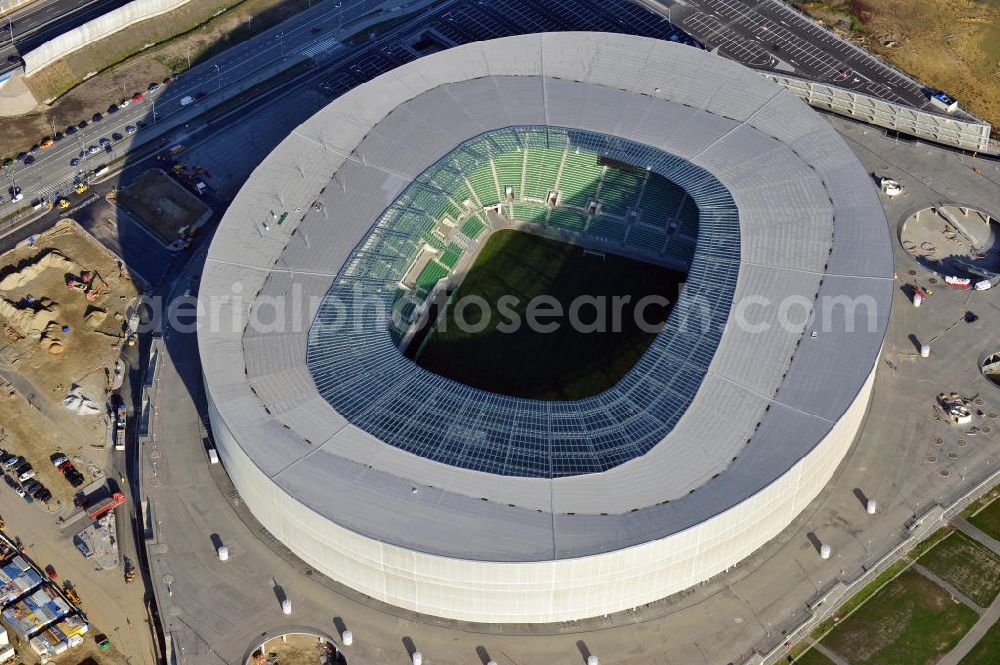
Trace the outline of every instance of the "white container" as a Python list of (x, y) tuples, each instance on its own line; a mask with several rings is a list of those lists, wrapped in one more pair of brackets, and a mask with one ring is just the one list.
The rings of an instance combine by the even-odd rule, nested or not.
[(283, 599), (281, 605), (283, 615), (290, 615), (292, 610), (291, 602), (288, 598)]
[(352, 631), (348, 630), (344, 630), (341, 636), (342, 644), (345, 646), (351, 646), (353, 642), (353, 635)]
[(867, 499), (866, 510), (869, 515), (874, 515), (877, 511), (877, 502), (873, 499)]
[(832, 551), (831, 546), (827, 544), (822, 544), (820, 550), (820, 555), (822, 559), (829, 559), (831, 555)]
[(422, 665), (422, 653), (418, 651), (414, 651), (412, 655), (412, 665)]
[(914, 307), (920, 307), (922, 303), (923, 299), (922, 295), (919, 291), (915, 291), (912, 298), (912, 302)]
[(599, 660), (597, 656), (595, 655), (590, 655), (587, 659), (587, 665), (599, 665)]
[(211, 464), (218, 464), (219, 460), (217, 451), (213, 448), (208, 448), (208, 457)]
[(928, 343), (922, 343), (920, 351), (920, 355), (923, 359), (929, 357), (930, 351), (930, 347)]
[(224, 545), (220, 545), (217, 550), (218, 557), (220, 561), (225, 561), (229, 559), (229, 554), (228, 547)]

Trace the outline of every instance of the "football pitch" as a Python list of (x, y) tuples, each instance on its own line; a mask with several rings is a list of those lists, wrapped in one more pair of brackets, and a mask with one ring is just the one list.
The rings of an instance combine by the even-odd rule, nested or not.
[[(616, 384), (648, 348), (676, 299), (685, 273), (614, 255), (596, 255), (583, 248), (513, 230), (502, 230), (492, 235), (430, 332), (414, 356), (417, 363), (426, 369), (479, 389), (523, 398), (547, 400), (574, 400), (596, 394)], [(649, 295), (662, 298), (643, 307), (635, 306)], [(562, 316), (544, 314), (561, 310)]]

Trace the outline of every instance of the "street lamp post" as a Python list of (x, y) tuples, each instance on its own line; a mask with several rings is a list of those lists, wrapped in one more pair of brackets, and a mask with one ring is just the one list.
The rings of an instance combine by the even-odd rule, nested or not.
[(281, 51), (281, 56), (283, 59), (285, 54), (283, 40), (284, 33), (282, 32), (280, 33), (279, 34), (279, 39)]
[(221, 76), (221, 70), (218, 64), (214, 64), (213, 66), (217, 71), (218, 84), (218, 88), (221, 92), (222, 85)]

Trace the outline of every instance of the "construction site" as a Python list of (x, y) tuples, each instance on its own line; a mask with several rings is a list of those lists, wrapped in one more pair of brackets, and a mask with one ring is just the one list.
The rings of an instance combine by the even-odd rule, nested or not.
[[(196, 195), (186, 190), (161, 169), (150, 169), (139, 176), (130, 184), (116, 193), (116, 200), (120, 207), (139, 221), (165, 245), (178, 249), (185, 245), (187, 240), (203, 224), (208, 220), (212, 212)], [(182, 163), (174, 163), (174, 170), (177, 177), (191, 179), (191, 175)]]
[(945, 276), (952, 275), (960, 281), (968, 280), (972, 283), (1000, 278), (1000, 230), (996, 221), (987, 213), (973, 208), (955, 205), (943, 205), (917, 211), (904, 221), (900, 233), (900, 240), (904, 248), (923, 266)]
[(73, 497), (74, 488), (50, 461), (52, 454), (62, 453), (73, 458), (90, 481), (103, 463), (112, 420), (106, 405), (109, 392), (119, 382), (123, 369), (118, 361), (122, 346), (131, 342), (127, 314), (142, 289), (122, 263), (71, 220), (63, 220), (41, 235), (31, 237), (0, 258), (0, 378), (0, 446), (8, 456), (20, 456), (35, 469), (35, 477), (53, 493), (44, 507), (53, 513)]

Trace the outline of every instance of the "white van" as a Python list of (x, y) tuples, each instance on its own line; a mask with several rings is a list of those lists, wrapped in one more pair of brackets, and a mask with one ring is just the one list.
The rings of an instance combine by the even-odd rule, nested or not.
[(182, 106), (186, 106), (191, 104), (194, 102), (194, 98), (191, 96), (185, 96), (180, 99), (180, 103)]

